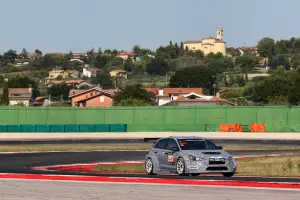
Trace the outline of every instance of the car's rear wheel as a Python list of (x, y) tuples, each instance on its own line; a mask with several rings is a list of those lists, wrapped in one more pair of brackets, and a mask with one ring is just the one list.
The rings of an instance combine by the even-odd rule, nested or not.
[(183, 158), (179, 158), (177, 161), (176, 166), (176, 170), (177, 174), (182, 176), (186, 175), (185, 170), (186, 172), (185, 166), (185, 162)]
[(231, 177), (236, 173), (223, 173), (223, 176), (226, 177)]
[(157, 174), (152, 172), (154, 171), (153, 168), (154, 170), (152, 159), (151, 158), (147, 158), (145, 162), (145, 168), (149, 176), (150, 175), (155, 175)]

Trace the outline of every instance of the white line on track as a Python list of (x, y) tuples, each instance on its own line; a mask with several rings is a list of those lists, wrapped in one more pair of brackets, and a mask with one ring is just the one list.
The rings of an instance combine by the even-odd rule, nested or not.
[(244, 189), (248, 189), (263, 190), (273, 190), (292, 191), (300, 191), (299, 189), (287, 188), (277, 188), (259, 187), (255, 187), (235, 186), (228, 186), (202, 185), (198, 185), (188, 184), (190, 185), (184, 184), (174, 184), (154, 183), (143, 183), (123, 182), (111, 182), (91, 181), (81, 181), (61, 180), (43, 180), (23, 179), (18, 179), (10, 178), (6, 178), (4, 179), (0, 179), (0, 180), (17, 181), (22, 181), (27, 182), (25, 181), (36, 182), (56, 182), (75, 183), (94, 184), (109, 184), (114, 185), (118, 184), (137, 185), (152, 185), (163, 186), (174, 187), (178, 186), (183, 187), (200, 187), (215, 188)]

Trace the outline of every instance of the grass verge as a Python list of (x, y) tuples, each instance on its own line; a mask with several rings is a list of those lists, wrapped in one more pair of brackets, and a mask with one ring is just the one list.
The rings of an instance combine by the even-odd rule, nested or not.
[[(85, 151), (106, 150), (149, 150), (153, 144), (149, 143), (122, 143), (116, 144), (112, 143), (102, 144), (95, 144), (90, 144), (33, 144), (11, 145), (0, 145), (0, 152), (19, 152), (24, 151), (28, 152), (37, 151)], [(227, 145), (222, 147), (226, 150), (300, 150), (300, 146), (282, 146), (260, 145)]]
[[(257, 176), (280, 177), (300, 177), (300, 155), (292, 155), (290, 156), (275, 157), (255, 158), (248, 158), (238, 159), (238, 168), (237, 175), (242, 176)], [(94, 169), (97, 171), (108, 172), (135, 173), (145, 173), (144, 164), (127, 164), (125, 165), (103, 166), (98, 166)]]

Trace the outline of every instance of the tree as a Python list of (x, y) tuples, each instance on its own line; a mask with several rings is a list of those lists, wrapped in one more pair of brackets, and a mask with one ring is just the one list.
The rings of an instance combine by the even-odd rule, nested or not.
[(139, 103), (143, 102), (143, 105), (155, 105), (155, 94), (151, 92), (149, 92), (142, 87), (142, 85), (138, 84), (134, 84), (132, 85), (128, 85), (124, 88), (117, 92), (113, 98), (113, 104), (116, 105), (120, 105), (122, 100), (123, 100), (122, 104), (128, 105), (130, 102), (132, 106), (133, 103)]
[(35, 53), (41, 56), (43, 55), (42, 50), (41, 52), (38, 48), (37, 50), (36, 48)]
[(293, 43), (293, 52), (296, 53), (300, 53), (300, 39), (296, 39)]
[(25, 48), (23, 48), (21, 53), (20, 56), (20, 57), (24, 59), (28, 58), (28, 53)]
[(296, 69), (299, 65), (300, 67), (300, 54), (294, 54), (291, 58), (291, 66)]
[(37, 82), (36, 82), (32, 79), (29, 77), (25, 76), (21, 76), (17, 75), (18, 76), (13, 77), (8, 80), (8, 87), (11, 88), (28, 88), (31, 84), (33, 88), (37, 87)]
[(257, 46), (258, 50), (259, 53), (261, 57), (266, 57), (271, 58), (275, 53), (275, 43), (274, 39), (267, 37), (265, 37), (259, 41)]
[(7, 63), (15, 63), (15, 59), (16, 60), (18, 56), (16, 52), (17, 51), (10, 49), (12, 50), (10, 50), (6, 52), (5, 51), (3, 58), (4, 56), (4, 61)]
[(273, 99), (281, 96), (287, 99), (287, 95), (291, 92), (291, 90), (294, 84), (293, 82), (294, 82), (288, 75), (284, 74), (280, 74), (278, 75), (273, 75), (264, 79), (264, 80), (257, 83), (252, 87), (246, 89), (244, 95), (249, 96), (251, 96), (251, 98), (254, 102), (259, 103), (268, 104), (270, 100), (274, 102), (279, 100), (275, 100)]
[(8, 83), (5, 83), (3, 88), (3, 92), (1, 98), (1, 102), (0, 100), (1, 105), (9, 105), (9, 94), (8, 87)]
[(63, 79), (62, 75), (58, 75), (56, 79), (60, 81), (61, 80)]
[(144, 100), (136, 99), (124, 99), (123, 101), (122, 99), (119, 105), (125, 107), (132, 107), (147, 106), (153, 106), (152, 104)]
[(70, 88), (66, 83), (62, 83), (64, 84), (56, 84), (51, 87), (50, 86), (47, 90), (48, 95), (52, 95), (51, 96), (59, 99), (62, 98), (64, 100), (68, 100), (68, 99)]
[(147, 64), (146, 69), (147, 72), (152, 75), (160, 75), (165, 76), (168, 71), (168, 65), (167, 60), (162, 57), (156, 57), (156, 58), (149, 60), (151, 61)]
[(113, 88), (113, 82), (111, 78), (110, 74), (109, 74), (105, 72), (100, 72), (96, 74), (96, 77), (92, 77), (91, 82), (93, 83), (91, 84), (96, 84), (101, 86), (104, 89), (109, 89)]
[(184, 45), (182, 41), (180, 44), (179, 53), (179, 55), (180, 57), (184, 55)]
[(248, 73), (256, 67), (259, 63), (258, 59), (253, 55), (249, 53), (246, 53), (241, 56), (237, 57), (235, 62), (237, 66), (238, 66), (243, 70), (241, 71), (247, 74)]
[(133, 53), (138, 54), (136, 55), (140, 56), (141, 49), (139, 45), (135, 45), (133, 48)]
[(133, 62), (131, 57), (129, 56), (126, 60), (124, 64), (124, 68), (127, 72), (131, 72), (133, 67)]
[[(169, 86), (174, 88), (180, 87), (185, 88), (201, 87), (205, 93), (213, 94), (214, 93), (214, 89), (213, 85), (216, 84), (216, 80), (217, 74), (215, 70), (205, 65), (201, 66), (195, 66), (187, 68), (181, 69), (175, 72), (175, 74), (171, 77), (170, 81)], [(217, 86), (215, 89), (218, 90)]]
[(43, 67), (46, 68), (55, 68), (57, 65), (57, 60), (55, 55), (47, 54), (43, 57)]
[(295, 84), (293, 86), (290, 90), (287, 96), (287, 100), (290, 105), (300, 105), (300, 76), (299, 74), (296, 80), (295, 79)]

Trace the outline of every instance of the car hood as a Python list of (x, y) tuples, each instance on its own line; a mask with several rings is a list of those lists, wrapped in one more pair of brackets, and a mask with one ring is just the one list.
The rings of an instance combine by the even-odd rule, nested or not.
[(222, 157), (226, 159), (228, 159), (231, 155), (227, 152), (223, 150), (183, 150), (182, 152), (188, 155), (192, 155), (192, 156), (204, 158), (211, 157)]

